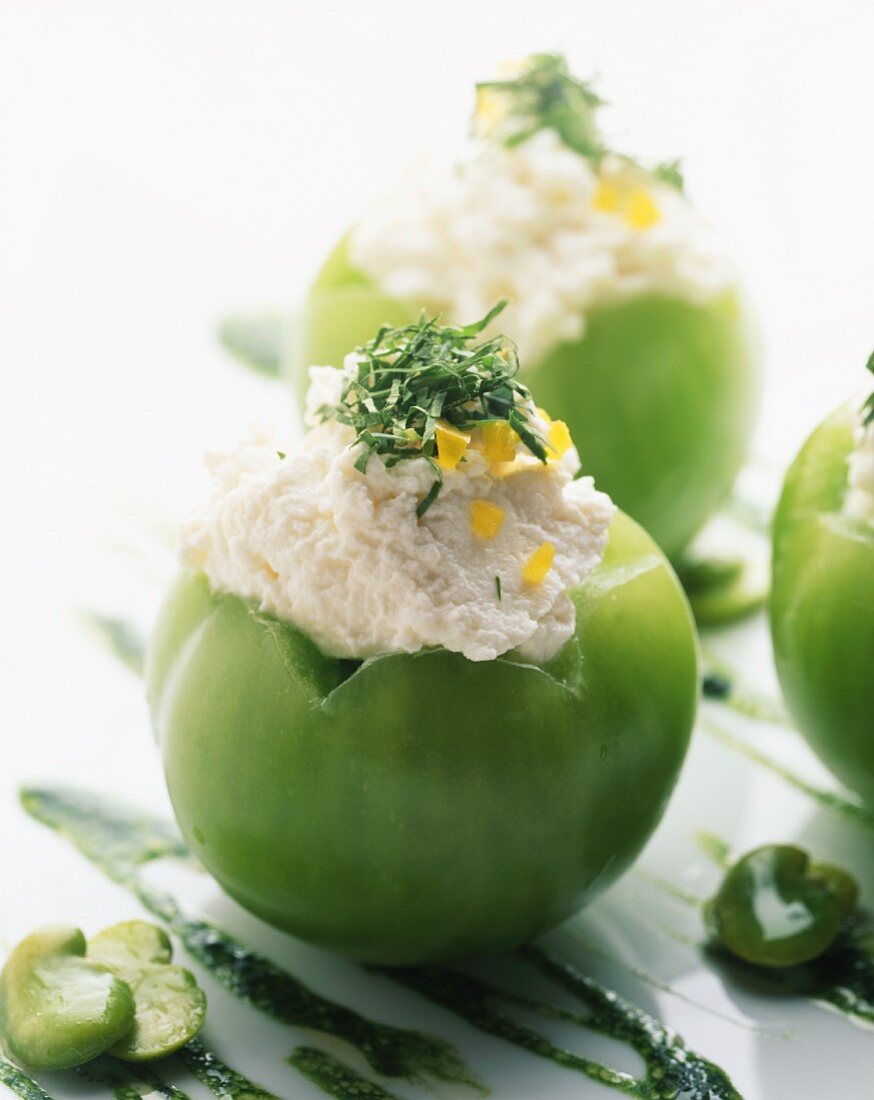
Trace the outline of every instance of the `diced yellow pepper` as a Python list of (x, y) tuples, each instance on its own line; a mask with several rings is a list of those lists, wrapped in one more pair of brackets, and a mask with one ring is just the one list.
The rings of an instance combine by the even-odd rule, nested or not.
[(484, 424), (481, 429), (482, 448), (486, 456), (491, 463), (504, 462), (512, 462), (516, 456), (516, 446), (519, 441), (519, 436), (507, 421), (497, 421)]
[(592, 208), (605, 213), (617, 213), (621, 207), (622, 197), (620, 189), (615, 183), (601, 179), (598, 184), (592, 198)]
[(501, 507), (486, 499), (475, 499), (470, 502), (470, 525), (474, 534), (483, 539), (492, 539), (499, 533), (505, 518), (505, 512)]
[(661, 219), (661, 211), (647, 189), (641, 187), (634, 190), (630, 196), (625, 213), (625, 217), (629, 225), (633, 228), (640, 230), (646, 229), (658, 223)]
[(459, 431), (445, 421), (438, 421), (435, 430), (437, 449), (437, 463), (443, 469), (452, 469), (456, 467), (465, 453), (470, 442), (470, 434)]
[(484, 136), (488, 136), (500, 125), (507, 113), (507, 105), (504, 96), (493, 88), (483, 87), (476, 90), (476, 100), (475, 119), (478, 132)]
[(548, 573), (554, 560), (555, 550), (553, 543), (546, 541), (529, 557), (522, 570), (523, 581), (530, 586), (539, 585)]
[(548, 439), (549, 445), (559, 458), (565, 454), (574, 445), (568, 428), (565, 422), (558, 420), (551, 423)]

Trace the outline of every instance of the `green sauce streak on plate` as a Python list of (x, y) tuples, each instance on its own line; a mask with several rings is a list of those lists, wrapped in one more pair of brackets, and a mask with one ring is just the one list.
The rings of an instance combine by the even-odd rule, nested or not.
[(869, 1026), (874, 1025), (874, 926), (869, 915), (860, 913), (848, 920), (835, 941), (821, 956), (806, 964), (780, 969), (760, 968), (737, 959), (717, 947), (705, 947), (706, 953), (740, 984), (760, 995), (775, 996), (799, 996), (837, 1011), (851, 1021)]
[(20, 792), (22, 806), (31, 817), (67, 837), (87, 859), (98, 867), (112, 880), (123, 885), (130, 885), (140, 867), (148, 862), (166, 857), (188, 860), (190, 856), (184, 842), (171, 824), (159, 818), (126, 808), (86, 792), (69, 788), (40, 789), (27, 787)]
[[(166, 1083), (145, 1065), (136, 1066), (125, 1064), (107, 1056), (77, 1069), (77, 1073), (85, 1080), (112, 1090), (115, 1100), (150, 1100), (154, 1097), (162, 1097), (166, 1100), (190, 1100), (189, 1096), (174, 1085)], [(280, 1100), (274, 1094), (262, 1088), (224, 1063), (198, 1040), (193, 1040), (178, 1052), (174, 1059), (180, 1059), (195, 1078), (221, 1100)]]
[(39, 1084), (16, 1066), (0, 1057), (0, 1082), (22, 1100), (52, 1100), (51, 1096), (41, 1088)]
[(865, 829), (874, 830), (874, 809), (839, 793), (818, 788), (769, 755), (759, 750), (705, 717), (700, 724), (708, 733), (727, 747), (767, 769), (810, 798), (827, 811)]
[(847, 1016), (874, 1026), (874, 930), (870, 918), (862, 917), (849, 922), (836, 941), (822, 957), (810, 964), (817, 987), (812, 994), (813, 999), (837, 1010)]
[(191, 955), (226, 989), (245, 1002), (287, 1025), (321, 1032), (349, 1042), (362, 1053), (374, 1070), (385, 1076), (423, 1082), (430, 1076), (441, 1081), (468, 1085), (485, 1094), (486, 1090), (467, 1068), (449, 1043), (417, 1032), (372, 1022), (353, 1011), (317, 995), (286, 971), (214, 925), (186, 915), (170, 896), (134, 883), (136, 895), (150, 912), (165, 922)]
[(283, 345), (286, 339), (287, 319), (278, 314), (264, 314), (257, 316), (233, 315), (222, 321), (218, 333), (221, 343), (238, 361), (259, 373), (271, 377), (278, 377), (281, 372)]
[(327, 1053), (311, 1047), (297, 1047), (288, 1059), (289, 1063), (323, 1092), (341, 1100), (400, 1100), (396, 1095), (387, 1091), (377, 1084), (368, 1080)]
[(89, 860), (115, 881), (132, 890), (150, 913), (167, 924), (188, 951), (222, 986), (242, 1000), (283, 1023), (332, 1035), (355, 1046), (379, 1074), (423, 1083), (429, 1078), (466, 1085), (486, 1092), (448, 1042), (413, 1031), (373, 1022), (353, 1011), (317, 995), (296, 978), (217, 927), (184, 913), (173, 898), (138, 881), (137, 870), (149, 861), (166, 856), (188, 858), (187, 849), (170, 824), (90, 794), (74, 790), (29, 788), (21, 792), (22, 805), (32, 817), (67, 837)]
[(196, 1038), (180, 1050), (177, 1056), (182, 1060), (193, 1076), (220, 1100), (279, 1100), (274, 1094), (262, 1088), (224, 1063), (213, 1053), (204, 1047)]
[(132, 623), (117, 617), (105, 615), (97, 612), (88, 611), (83, 613), (85, 621), (99, 636), (111, 653), (123, 664), (138, 676), (143, 673), (145, 659), (146, 643), (141, 633)]
[(108, 1057), (105, 1057), (77, 1068), (75, 1072), (86, 1081), (111, 1090), (115, 1100), (145, 1100), (143, 1098), (162, 1097), (166, 1100), (189, 1100), (188, 1095), (174, 1086), (163, 1081), (145, 1066), (126, 1065)]
[(704, 830), (700, 830), (695, 833), (694, 838), (697, 845), (704, 855), (719, 867), (726, 869), (730, 867), (733, 862), (732, 848), (728, 842), (714, 833)]
[(738, 686), (734, 675), (721, 663), (705, 657), (706, 667), (702, 679), (702, 694), (705, 699), (723, 704), (748, 718), (773, 725), (791, 727), (791, 721), (787, 711), (780, 701), (762, 694), (750, 692)]
[[(669, 1100), (678, 1096), (686, 1100), (740, 1100), (740, 1096), (723, 1070), (686, 1048), (677, 1035), (641, 1009), (538, 948), (531, 946), (522, 949), (520, 955), (573, 995), (587, 1008), (585, 1013), (572, 1012), (544, 1002), (513, 994), (457, 971), (428, 968), (412, 970), (379, 969), (381, 974), (398, 982), (459, 1015), (480, 1030), (591, 1079), (640, 1100)], [(640, 1079), (558, 1046), (534, 1027), (515, 1021), (504, 1005), (523, 1008), (625, 1042), (641, 1055), (647, 1070)]]

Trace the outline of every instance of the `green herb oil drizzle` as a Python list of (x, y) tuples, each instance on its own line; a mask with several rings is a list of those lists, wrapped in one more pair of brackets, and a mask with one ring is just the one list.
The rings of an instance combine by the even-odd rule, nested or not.
[(34, 1080), (16, 1066), (0, 1057), (0, 1082), (22, 1100), (52, 1100), (51, 1096)]
[(168, 1084), (143, 1066), (129, 1066), (108, 1057), (104, 1057), (86, 1065), (78, 1067), (75, 1072), (87, 1082), (99, 1085), (111, 1090), (116, 1100), (141, 1100), (157, 1096), (170, 1100), (190, 1100), (187, 1094), (172, 1085)]
[(814, 1003), (836, 1011), (850, 1021), (868, 1026), (874, 1026), (874, 925), (869, 914), (859, 914), (848, 920), (832, 946), (822, 955), (809, 963), (783, 969), (760, 968), (744, 962), (715, 947), (704, 945), (703, 950), (736, 980), (760, 994), (803, 997)]
[(204, 1047), (199, 1040), (195, 1039), (182, 1048), (177, 1055), (196, 1079), (205, 1086), (220, 1100), (279, 1100), (274, 1094), (262, 1088), (224, 1063), (213, 1053)]
[[(630, 965), (613, 955), (598, 944), (581, 935), (572, 926), (563, 930), (568, 938), (611, 965), (629, 974), (641, 983), (674, 997), (693, 1008), (733, 1026), (762, 1035), (785, 1037), (786, 1032), (777, 1032), (761, 1027), (720, 1011), (686, 994), (664, 979), (643, 969)], [(689, 937), (690, 946), (698, 947), (698, 942)], [(659, 931), (665, 930), (663, 925), (655, 924)], [(670, 929), (668, 934), (673, 936), (674, 930)]]
[(22, 791), (21, 802), (29, 815), (67, 837), (86, 857), (112, 879), (132, 890), (150, 913), (166, 923), (192, 957), (206, 967), (220, 984), (245, 1002), (285, 1024), (330, 1034), (355, 1046), (380, 1075), (424, 1083), (429, 1077), (486, 1091), (447, 1042), (420, 1033), (370, 1021), (355, 1012), (317, 995), (294, 977), (219, 928), (185, 914), (171, 896), (142, 884), (136, 873), (141, 866), (161, 856), (188, 857), (182, 841), (168, 823), (127, 809), (113, 802), (78, 791), (34, 788)]
[[(639, 1100), (660, 1100), (681, 1096), (686, 1100), (740, 1100), (740, 1096), (723, 1070), (686, 1048), (678, 1036), (642, 1010), (539, 948), (531, 946), (522, 949), (519, 954), (585, 1005), (587, 1013), (574, 1013), (547, 1003), (512, 994), (457, 971), (428, 968), (412, 970), (379, 969), (379, 973), (406, 986), (459, 1015), (480, 1030)], [(558, 1046), (537, 1030), (512, 1018), (501, 1003), (527, 1009), (627, 1043), (643, 1058), (646, 1076), (638, 1078)]]
[(323, 1092), (340, 1100), (398, 1100), (397, 1096), (359, 1074), (323, 1051), (310, 1047), (297, 1047), (288, 1059), (289, 1063)]
[(237, 315), (228, 317), (221, 322), (218, 332), (219, 339), (228, 352), (244, 365), (267, 377), (275, 378), (280, 376), (282, 364), (282, 349), (287, 336), (287, 320), (279, 314), (265, 314), (258, 316)]
[(766, 768), (820, 805), (823, 809), (856, 825), (874, 831), (874, 809), (836, 792), (821, 789), (810, 783), (779, 762), (707, 718), (701, 720), (701, 725), (708, 733), (727, 747)]
[(723, 664), (707, 660), (707, 666), (702, 677), (702, 694), (705, 699), (724, 704), (746, 717), (769, 724), (791, 727), (792, 723), (786, 709), (780, 701), (758, 693), (751, 692), (738, 686), (734, 675), (728, 671)]
[(145, 658), (146, 642), (138, 628), (128, 621), (119, 617), (106, 615), (96, 612), (88, 611), (83, 613), (85, 621), (99, 636), (111, 653), (123, 664), (138, 676), (143, 674)]

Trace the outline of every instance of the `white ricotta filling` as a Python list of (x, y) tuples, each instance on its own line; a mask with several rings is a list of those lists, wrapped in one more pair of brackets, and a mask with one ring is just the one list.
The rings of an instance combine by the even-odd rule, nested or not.
[[(213, 587), (253, 601), (264, 611), (295, 625), (331, 656), (354, 658), (440, 646), (476, 661), (491, 660), (513, 649), (538, 664), (552, 658), (573, 634), (576, 611), (566, 592), (581, 583), (602, 559), (614, 506), (589, 478), (573, 479), (580, 465), (574, 448), (545, 466), (519, 446), (516, 459), (496, 474), (483, 453), (470, 449), (456, 469), (445, 470), (441, 493), (420, 520), (415, 509), (434, 482), (434, 470), (424, 459), (405, 460), (389, 468), (374, 454), (364, 475), (353, 467), (360, 452), (351, 429), (332, 422), (311, 428), (298, 451), (280, 459), (275, 442), (261, 432), (230, 453), (212, 455), (206, 460), (214, 479), (213, 497), (183, 531), (181, 558), (187, 567), (204, 572)], [(483, 538), (471, 528), (471, 503), (485, 500), (503, 510), (503, 522), (495, 537)], [(317, 368), (309, 404), (314, 408), (337, 395), (341, 371)], [(530, 556), (547, 542), (554, 547), (553, 563), (539, 583), (527, 582), (523, 573)]]
[(710, 228), (679, 191), (655, 180), (642, 184), (640, 173), (618, 158), (607, 158), (599, 175), (588, 160), (566, 147), (552, 130), (543, 130), (513, 149), (489, 144), (454, 167), (423, 165), (363, 218), (350, 238), (350, 259), (388, 295), (443, 315), (448, 322), (468, 323), (481, 317), (503, 296), (512, 302), (495, 326), (516, 341), (523, 362), (536, 362), (560, 342), (577, 339), (584, 330), (587, 313), (601, 305), (652, 291), (704, 304), (735, 283), (736, 275)]
[(852, 517), (874, 523), (874, 423), (864, 426), (860, 421), (856, 431), (856, 445), (848, 458), (849, 473), (848, 480), (848, 489), (845, 499), (845, 512)]

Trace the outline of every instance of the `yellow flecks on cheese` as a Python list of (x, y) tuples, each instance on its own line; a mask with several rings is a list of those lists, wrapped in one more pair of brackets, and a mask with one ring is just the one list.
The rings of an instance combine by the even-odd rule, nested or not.
[(661, 212), (647, 188), (639, 187), (630, 194), (625, 211), (625, 217), (627, 222), (632, 228), (640, 230), (646, 229), (658, 223), (661, 219)]
[(476, 95), (475, 120), (477, 132), (484, 137), (494, 132), (503, 120), (507, 112), (506, 98), (496, 89), (488, 87), (477, 88)]
[(490, 463), (511, 462), (516, 458), (516, 447), (519, 441), (519, 436), (507, 421), (494, 421), (486, 424), (480, 429), (482, 448)]
[(546, 541), (529, 557), (522, 570), (523, 581), (529, 585), (539, 585), (543, 580), (551, 568), (555, 554), (555, 548), (552, 542)]
[(443, 469), (454, 469), (465, 454), (471, 438), (469, 434), (460, 431), (444, 421), (439, 421), (436, 426), (435, 431), (437, 447), (437, 463)]
[(623, 204), (623, 196), (621, 190), (615, 183), (601, 179), (598, 183), (592, 198), (592, 208), (605, 213), (618, 213)]
[(261, 564), (261, 568), (266, 575), (272, 580), (277, 580), (279, 576), (278, 572), (274, 570), (270, 564), (266, 559), (262, 559)]
[(491, 539), (497, 536), (505, 520), (505, 511), (499, 506), (488, 500), (482, 499), (475, 499), (470, 502), (470, 523), (472, 532), (481, 539)]
[(574, 445), (568, 428), (565, 422), (558, 420), (551, 423), (548, 439), (548, 443), (559, 459)]

